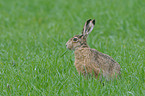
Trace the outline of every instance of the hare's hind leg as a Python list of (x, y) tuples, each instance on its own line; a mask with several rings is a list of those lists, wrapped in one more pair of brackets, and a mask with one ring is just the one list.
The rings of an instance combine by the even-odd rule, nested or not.
[(102, 79), (102, 75), (100, 73), (100, 69), (99, 68), (96, 68), (93, 70), (96, 80), (98, 77), (100, 81)]

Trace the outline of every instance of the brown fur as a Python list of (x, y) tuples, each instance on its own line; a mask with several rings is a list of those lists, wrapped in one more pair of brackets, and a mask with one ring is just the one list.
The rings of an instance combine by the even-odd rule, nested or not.
[[(88, 74), (92, 75), (94, 74), (97, 79), (99, 75), (100, 80), (102, 77), (102, 76), (106, 78), (108, 80), (109, 80), (113, 77), (119, 75), (120, 75), (120, 66), (114, 59), (107, 55), (97, 51), (97, 50), (89, 48), (89, 45), (88, 47), (86, 40), (87, 42), (87, 35), (92, 31), (90, 30), (92, 27), (92, 30), (95, 24), (95, 21), (90, 19), (85, 23), (85, 25), (83, 29), (82, 35), (77, 35), (70, 39), (66, 44), (67, 48), (72, 50), (76, 50), (74, 51), (75, 57), (75, 66), (79, 74), (81, 73), (82, 74), (85, 76), (89, 75)], [(77, 41), (72, 41), (76, 39), (77, 39)]]

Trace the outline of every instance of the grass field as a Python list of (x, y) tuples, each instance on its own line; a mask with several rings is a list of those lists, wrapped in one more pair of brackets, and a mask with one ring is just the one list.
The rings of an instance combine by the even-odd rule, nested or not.
[[(79, 96), (83, 95), (84, 96), (88, 95), (89, 96), (145, 96), (145, 0), (75, 0), (0, 0), (0, 96), (46, 96), (54, 96), (58, 95), (63, 96), (75, 96), (75, 95)], [(99, 51), (109, 55), (115, 59), (121, 66), (121, 71), (122, 79), (106, 82), (104, 87), (99, 81), (94, 79), (90, 79), (86, 80), (83, 76), (79, 76), (75, 68), (74, 63), (74, 56), (73, 51), (68, 51), (62, 56), (61, 56), (66, 49), (65, 44), (69, 38), (73, 37), (74, 35), (81, 34), (81, 31), (86, 20), (91, 18), (96, 20), (96, 24), (93, 31), (91, 33), (88, 38), (88, 43), (91, 48), (95, 48)]]

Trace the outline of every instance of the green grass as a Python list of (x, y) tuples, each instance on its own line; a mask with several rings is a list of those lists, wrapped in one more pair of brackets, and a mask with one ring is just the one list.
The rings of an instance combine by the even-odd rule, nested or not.
[[(66, 96), (70, 95), (73, 96), (77, 95), (79, 96), (84, 95), (93, 96), (97, 96), (101, 95), (106, 96), (145, 96), (145, 0), (76, 0), (0, 0), (0, 96), (39, 96), (43, 95), (44, 96), (57, 95)], [(68, 51), (65, 55), (61, 56), (66, 49), (65, 44), (67, 40), (75, 35), (80, 34), (83, 26), (86, 20), (91, 18), (96, 20), (96, 24), (93, 31), (91, 33), (88, 38), (88, 43), (91, 48), (94, 48), (101, 52), (105, 53), (113, 57), (116, 61), (120, 63), (121, 67), (121, 71), (122, 79), (106, 82), (104, 88), (99, 81), (94, 79), (90, 79), (86, 80), (83, 76), (79, 76), (75, 68), (74, 63), (74, 56), (72, 51)]]

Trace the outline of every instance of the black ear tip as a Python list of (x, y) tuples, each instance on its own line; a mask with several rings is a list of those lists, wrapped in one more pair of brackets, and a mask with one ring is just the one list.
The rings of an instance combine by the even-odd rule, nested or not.
[(87, 26), (91, 20), (92, 19), (88, 19), (87, 22)]
[(91, 19), (86, 20), (89, 21), (91, 21)]
[(95, 18), (92, 22), (95, 26)]

